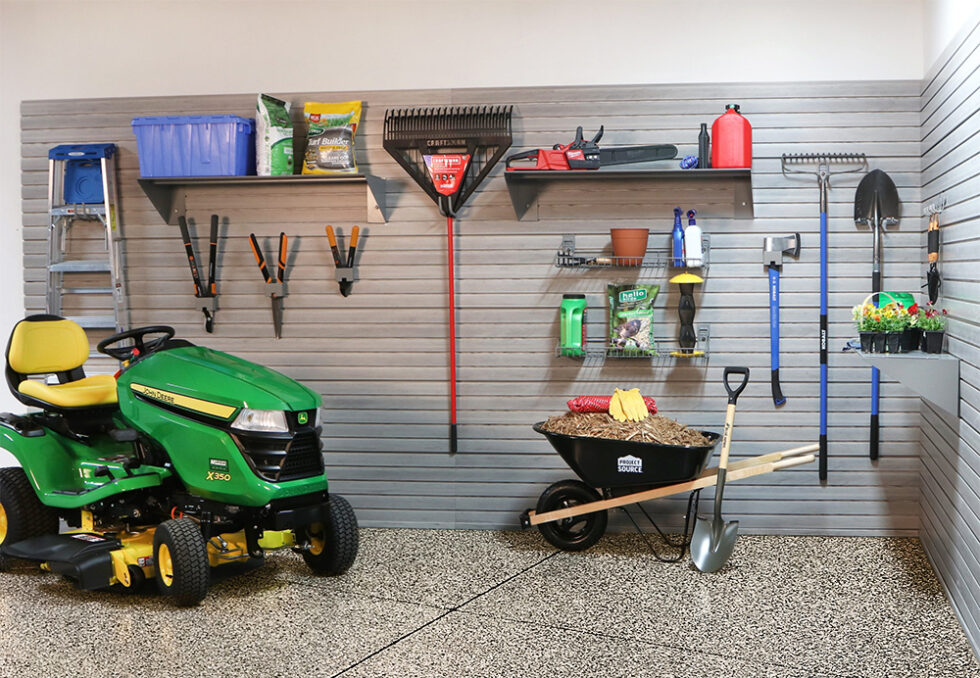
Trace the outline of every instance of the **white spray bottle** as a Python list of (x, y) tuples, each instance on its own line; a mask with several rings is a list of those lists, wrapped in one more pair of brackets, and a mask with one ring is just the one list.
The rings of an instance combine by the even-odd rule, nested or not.
[(684, 230), (685, 264), (689, 268), (702, 266), (703, 259), (702, 244), (702, 235), (701, 228), (697, 225), (695, 220), (696, 210), (691, 210), (687, 211), (688, 225)]

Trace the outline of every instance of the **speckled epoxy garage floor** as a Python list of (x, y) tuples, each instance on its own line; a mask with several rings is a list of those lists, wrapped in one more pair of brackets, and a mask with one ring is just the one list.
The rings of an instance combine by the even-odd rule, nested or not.
[(980, 667), (916, 539), (740, 537), (731, 563), (718, 574), (698, 574), (688, 562), (665, 564), (654, 561), (636, 535), (609, 535), (589, 552), (558, 553), (535, 533), (365, 529), (358, 561), (348, 575), (333, 579), (312, 576), (297, 555), (273, 555), (263, 567), (219, 578), (201, 607), (175, 610), (154, 593), (79, 592), (59, 577), (24, 567), (0, 576), (0, 677), (204, 676), (389, 678), (393, 677), (698, 677), (977, 677)]

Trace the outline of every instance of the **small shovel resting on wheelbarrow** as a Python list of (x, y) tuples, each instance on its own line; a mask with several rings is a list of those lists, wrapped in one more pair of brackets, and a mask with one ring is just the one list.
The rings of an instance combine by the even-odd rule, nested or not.
[[(703, 572), (714, 572), (722, 568), (729, 559), (733, 551), (737, 537), (738, 521), (725, 522), (721, 515), (721, 509), (734, 421), (737, 398), (747, 385), (749, 378), (749, 367), (726, 367), (723, 374), (724, 385), (729, 396), (723, 433), (722, 448), (718, 466), (713, 518), (698, 517), (691, 537), (690, 550), (692, 560), (697, 569)], [(743, 378), (741, 384), (734, 390), (729, 383), (729, 377), (733, 374), (740, 374)]]

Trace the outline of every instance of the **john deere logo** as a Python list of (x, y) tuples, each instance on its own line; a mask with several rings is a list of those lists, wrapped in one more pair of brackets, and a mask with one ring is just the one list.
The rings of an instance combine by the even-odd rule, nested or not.
[(647, 298), (648, 294), (647, 289), (643, 288), (637, 288), (635, 289), (625, 290), (619, 293), (619, 302), (622, 304), (627, 304), (639, 302)]
[(309, 416), (307, 412), (299, 412), (297, 418), (297, 420), (300, 425), (304, 425), (308, 423)]

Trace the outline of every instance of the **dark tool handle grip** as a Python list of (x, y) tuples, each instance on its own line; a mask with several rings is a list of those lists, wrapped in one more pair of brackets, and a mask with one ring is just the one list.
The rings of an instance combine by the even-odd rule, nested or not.
[(178, 218), (178, 224), (185, 248), (185, 250), (189, 265), (195, 290), (195, 296), (200, 297), (202, 293), (200, 277), (193, 246), (189, 233), (187, 222), (183, 215)]
[(779, 370), (778, 368), (771, 371), (771, 378), (772, 396), (774, 404), (778, 406), (785, 404), (786, 400), (781, 390), (781, 387), (779, 379)]
[(938, 262), (939, 248), (939, 230), (931, 228), (931, 222), (930, 225), (927, 236), (928, 240), (928, 263), (934, 263)]
[(217, 295), (216, 288), (216, 263), (218, 232), (219, 218), (217, 214), (211, 215), (211, 222), (209, 248), (208, 286), (211, 297)]
[(505, 159), (505, 167), (510, 167), (512, 162), (520, 160), (537, 160), (540, 148), (514, 154), (512, 154)]
[(252, 250), (260, 270), (266, 283), (271, 283), (271, 277), (264, 257), (259, 246), (254, 233), (249, 236)]
[(879, 457), (879, 414), (871, 414), (870, 431), (870, 435), (869, 456), (871, 460), (877, 460)]
[(347, 267), (353, 269), (357, 245), (359, 241), (359, 226), (353, 226), (348, 252)]
[(281, 231), (279, 239), (279, 247), (277, 273), (277, 281), (281, 284), (284, 280), (286, 267), (287, 249), (287, 237), (285, 233)]
[(457, 452), (458, 446), (457, 427), (457, 424), (453, 423), (454, 424), (450, 424), (450, 454), (454, 456)]
[[(729, 404), (735, 404), (739, 396), (746, 386), (749, 380), (750, 371), (748, 367), (725, 367), (723, 374), (723, 379), (726, 390), (729, 396)], [(734, 374), (739, 374), (743, 376), (742, 380), (738, 387), (733, 389), (729, 382), (729, 377)]]

